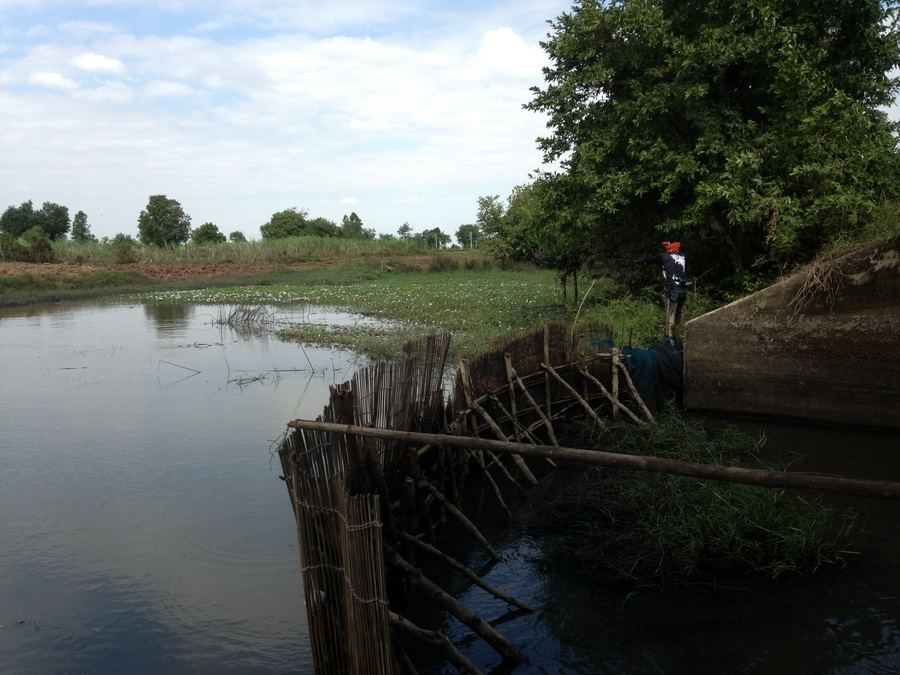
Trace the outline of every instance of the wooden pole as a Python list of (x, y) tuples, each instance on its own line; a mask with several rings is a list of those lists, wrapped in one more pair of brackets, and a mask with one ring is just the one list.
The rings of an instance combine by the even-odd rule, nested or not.
[[(424, 480), (420, 482), (419, 487), (430, 491), (438, 501), (442, 503), (446, 510), (456, 517), (459, 522), (467, 529), (471, 532), (476, 539), (495, 560), (501, 560), (501, 556), (497, 552), (473, 523), (453, 504), (438, 490), (430, 483)], [(484, 440), (482, 439), (472, 439), (475, 440)], [(453, 437), (456, 438), (464, 438), (462, 437)]]
[(646, 422), (636, 415), (609, 392), (602, 383), (591, 374), (586, 368), (582, 368), (580, 372), (588, 380), (594, 383), (601, 391), (610, 402), (612, 404), (614, 412), (621, 408), (629, 417), (639, 424), (643, 424)]
[[(611, 350), (611, 378), (612, 396), (614, 400), (619, 401), (619, 373), (617, 367), (619, 360), (619, 352), (618, 348), (614, 347)], [(618, 415), (618, 408), (614, 407), (613, 414), (614, 420)]]
[(509, 663), (524, 663), (526, 660), (519, 650), (510, 643), (487, 622), (470, 610), (448, 593), (422, 574), (420, 570), (409, 563), (389, 547), (385, 546), (385, 560), (392, 566), (404, 573), (419, 590), (453, 615), (478, 635)]
[(636, 388), (625, 364), (618, 362), (619, 367), (624, 376), (627, 386), (633, 397), (638, 404), (645, 415), (648, 421), (654, 421), (654, 417), (646, 405)]
[[(509, 440), (502, 429), (483, 407), (474, 400), (468, 370), (464, 363), (460, 362), (459, 367), (467, 405), (473, 410), (481, 416), (498, 439), (505, 441)], [(536, 485), (538, 481), (523, 458), (517, 455), (512, 455), (513, 460), (529, 482)]]
[(606, 429), (607, 425), (591, 407), (587, 401), (570, 385), (559, 375), (553, 367), (545, 363), (541, 363), (541, 367), (548, 373), (554, 377), (573, 397), (583, 408), (597, 423), (602, 429)]
[(447, 636), (441, 632), (423, 629), (405, 618), (393, 612), (389, 612), (389, 620), (392, 627), (410, 637), (427, 645), (439, 653), (461, 673), (468, 675), (483, 675), (452, 643)]
[(485, 591), (508, 604), (530, 612), (535, 609), (524, 603), (500, 589), (487, 582), (473, 571), (452, 557), (435, 547), (405, 532), (401, 536), (406, 540), (436, 557), (465, 576)]
[(517, 384), (529, 403), (539, 416), (547, 431), (550, 440), (552, 444), (558, 446), (559, 444), (555, 434), (555, 431), (550, 419), (543, 411), (534, 399), (521, 379), (511, 365), (507, 358), (507, 364)]
[(478, 449), (570, 461), (615, 468), (682, 475), (696, 478), (791, 489), (800, 489), (868, 497), (900, 500), (900, 482), (863, 479), (799, 472), (788, 472), (706, 464), (649, 456), (631, 455), (604, 451), (500, 441), (442, 434), (432, 434), (302, 420), (295, 420), (287, 425), (292, 428), (409, 441), (417, 443), (430, 443), (448, 448)]

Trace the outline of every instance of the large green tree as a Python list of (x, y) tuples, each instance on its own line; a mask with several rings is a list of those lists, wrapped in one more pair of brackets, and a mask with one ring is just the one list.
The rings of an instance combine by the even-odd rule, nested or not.
[(192, 231), (190, 237), (192, 242), (199, 245), (224, 243), (227, 237), (221, 232), (215, 224), (211, 222), (207, 222)]
[(184, 211), (179, 202), (164, 195), (151, 195), (146, 208), (140, 212), (138, 225), (139, 235), (142, 243), (162, 246), (187, 242), (191, 232), (190, 225), (191, 218)]
[(76, 241), (96, 241), (96, 237), (92, 234), (87, 220), (87, 216), (83, 211), (79, 210), (75, 215), (73, 219), (71, 233), (71, 238)]
[(32, 201), (30, 200), (17, 207), (9, 206), (0, 218), (0, 230), (17, 237), (21, 236), (27, 231), (34, 227), (39, 227), (50, 240), (65, 238), (70, 227), (70, 223), (68, 207), (51, 202), (44, 202), (40, 210), (34, 210)]
[(598, 259), (620, 259), (654, 244), (662, 233), (681, 236), (700, 267), (713, 270), (720, 279), (743, 278), (750, 269), (765, 275), (812, 255), (828, 240), (862, 227), (881, 199), (899, 192), (896, 130), (880, 107), (891, 102), (897, 83), (888, 74), (900, 61), (895, 3), (876, 0), (823, 0), (813, 3), (785, 0), (581, 0), (554, 22), (544, 47), (550, 57), (543, 88), (534, 88), (529, 108), (547, 114), (551, 135), (538, 140), (547, 161), (561, 166), (558, 188), (568, 193), (570, 236), (590, 244)]

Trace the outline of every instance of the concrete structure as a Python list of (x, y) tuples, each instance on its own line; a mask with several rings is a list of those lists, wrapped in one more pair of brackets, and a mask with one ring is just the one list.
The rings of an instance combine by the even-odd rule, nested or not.
[(900, 429), (900, 236), (827, 261), (820, 262), (763, 290), (686, 323), (684, 357), (685, 406), (690, 409), (744, 413)]

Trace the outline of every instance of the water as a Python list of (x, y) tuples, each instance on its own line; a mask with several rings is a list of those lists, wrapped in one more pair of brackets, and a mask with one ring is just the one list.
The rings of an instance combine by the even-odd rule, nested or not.
[[(859, 514), (849, 564), (843, 569), (827, 569), (812, 577), (788, 580), (737, 591), (636, 592), (598, 585), (564, 571), (546, 573), (540, 566), (542, 540), (520, 527), (495, 528), (503, 561), (485, 568), (485, 578), (541, 610), (532, 614), (506, 614), (507, 606), (477, 588), (456, 582), (461, 601), (486, 619), (503, 618), (497, 628), (530, 659), (530, 672), (567, 673), (895, 673), (900, 671), (900, 541), (897, 536), (900, 519), (900, 502), (833, 496), (825, 500), (835, 508), (852, 508)], [(828, 428), (742, 419), (736, 424), (751, 433), (766, 432), (768, 457), (794, 461), (791, 470), (817, 471), (900, 481), (899, 443), (896, 433)], [(493, 650), (451, 617), (441, 617), (453, 640), (462, 640), (464, 654), (486, 671), (501, 664)], [(475, 569), (489, 562), (486, 555), (469, 547), (461, 551)], [(486, 512), (493, 509), (489, 493), (481, 497)], [(565, 481), (565, 474), (555, 474), (550, 480)], [(519, 517), (527, 521), (527, 507), (523, 507)], [(476, 510), (477, 499), (466, 504)]]
[[(360, 364), (352, 353), (286, 344), (271, 336), (222, 330), (211, 323), (219, 308), (184, 305), (86, 304), (12, 310), (0, 314), (0, 543), (0, 672), (174, 672), (312, 672), (294, 521), (277, 457), (270, 458), (270, 446), (290, 419), (320, 415), (329, 384), (345, 380)], [(308, 310), (301, 318), (329, 323), (354, 323), (363, 317)], [(255, 377), (274, 368), (296, 372), (267, 373), (263, 379), (240, 386), (232, 380)]]
[[(293, 513), (270, 446), (291, 418), (317, 416), (326, 402), (328, 384), (345, 381), (362, 363), (351, 353), (286, 344), (269, 335), (221, 330), (212, 324), (216, 306), (91, 304), (28, 308), (0, 314), (0, 672), (312, 672)], [(545, 574), (539, 566), (542, 542), (521, 529), (494, 523), (492, 534), (505, 560), (484, 570), (487, 579), (542, 609), (534, 614), (508, 614), (506, 605), (451, 575), (442, 577), (467, 605), (488, 619), (502, 618), (498, 628), (532, 660), (521, 672), (572, 673), (750, 673), (900, 673), (900, 503), (833, 497), (833, 504), (857, 508), (862, 526), (850, 566), (808, 579), (741, 592), (637, 594), (592, 585), (571, 574)], [(797, 459), (794, 468), (900, 480), (897, 434), (827, 429), (767, 423), (771, 453)], [(454, 620), (433, 612), (423, 619), (442, 622), (463, 651), (485, 671), (500, 663), (494, 652)], [(357, 315), (308, 309), (297, 312), (300, 320), (349, 324), (367, 320)], [(460, 534), (460, 551), (476, 569), (487, 560)], [(485, 512), (494, 511), (491, 494), (480, 495)], [(429, 655), (418, 654), (427, 673)], [(465, 504), (477, 516), (477, 501)], [(741, 422), (752, 431), (759, 422)]]

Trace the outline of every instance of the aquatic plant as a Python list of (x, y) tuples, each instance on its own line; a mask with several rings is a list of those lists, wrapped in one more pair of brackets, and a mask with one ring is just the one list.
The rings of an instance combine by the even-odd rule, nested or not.
[[(844, 544), (853, 520), (847, 513), (839, 516), (816, 499), (758, 486), (706, 481), (671, 475), (592, 469), (580, 473), (564, 491), (540, 506), (537, 526), (550, 535), (547, 564), (572, 564), (596, 578), (662, 587), (698, 584), (733, 585), (754, 577), (774, 579), (793, 574), (811, 574), (824, 565), (844, 563)], [(658, 423), (638, 426), (622, 422), (604, 435), (588, 439), (594, 448), (633, 454), (643, 454), (728, 466), (755, 456), (765, 439), (754, 439), (731, 427), (712, 433), (670, 408), (658, 418)]]

